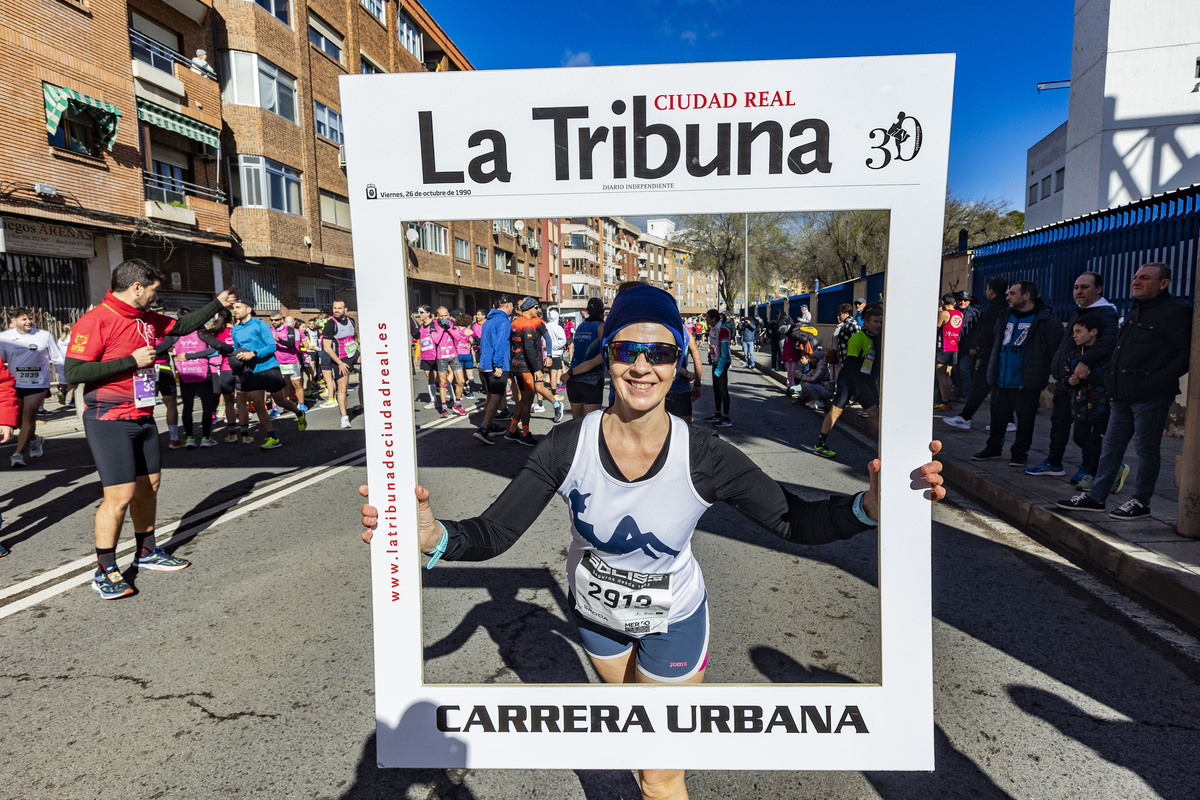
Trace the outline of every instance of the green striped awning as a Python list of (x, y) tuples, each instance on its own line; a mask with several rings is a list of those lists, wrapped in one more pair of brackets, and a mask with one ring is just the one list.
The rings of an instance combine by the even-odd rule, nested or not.
[(137, 115), (138, 119), (161, 128), (172, 131), (215, 148), (220, 146), (220, 134), (219, 130), (172, 110), (138, 98), (137, 103)]
[(93, 108), (93, 113), (99, 125), (102, 143), (106, 150), (111, 151), (117, 135), (118, 122), (121, 112), (115, 105), (89, 96), (67, 87), (61, 87), (43, 83), (47, 131), (52, 135), (59, 128), (64, 115), (71, 116)]

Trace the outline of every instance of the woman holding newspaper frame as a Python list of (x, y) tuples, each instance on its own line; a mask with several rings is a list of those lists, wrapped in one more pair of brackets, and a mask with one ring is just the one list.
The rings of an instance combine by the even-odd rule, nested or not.
[[(702, 513), (720, 499), (785, 540), (817, 545), (847, 538), (877, 526), (879, 460), (869, 463), (870, 490), (811, 502), (800, 499), (769, 478), (737, 448), (720, 440), (711, 429), (690, 426), (667, 413), (664, 403), (684, 353), (686, 336), (674, 297), (659, 288), (639, 284), (617, 295), (605, 324), (602, 349), (617, 394), (613, 406), (559, 426), (546, 436), (511, 483), (481, 517), (456, 521), (435, 519), (426, 489), (417, 485), (419, 549), (429, 557), (428, 569), (441, 560), (482, 561), (506, 551), (536, 519), (556, 492), (568, 503), (572, 518), (572, 537), (567, 566), (571, 612), (593, 667), (606, 683), (701, 683), (707, 663), (708, 637), (707, 595), (701, 571), (690, 550), (691, 536)], [(644, 798), (687, 798), (683, 770), (645, 769), (638, 774)], [(919, 467), (932, 500), (944, 498), (940, 464), (932, 461)], [(378, 517), (375, 507), (362, 506), (363, 540), (369, 542)]]

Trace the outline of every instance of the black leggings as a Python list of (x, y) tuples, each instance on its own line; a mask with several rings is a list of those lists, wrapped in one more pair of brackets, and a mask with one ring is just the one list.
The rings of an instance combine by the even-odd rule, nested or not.
[(730, 396), (728, 386), (729, 365), (725, 369), (719, 376), (714, 370), (712, 381), (712, 386), (716, 413), (728, 417), (730, 410)]
[(216, 410), (218, 398), (213, 389), (213, 382), (211, 378), (197, 382), (180, 382), (180, 391), (182, 399), (182, 408), (181, 413), (182, 423), (185, 434), (188, 438), (193, 438), (193, 407), (195, 398), (199, 397), (201, 405), (201, 425), (202, 437), (210, 439), (212, 427), (212, 417)]

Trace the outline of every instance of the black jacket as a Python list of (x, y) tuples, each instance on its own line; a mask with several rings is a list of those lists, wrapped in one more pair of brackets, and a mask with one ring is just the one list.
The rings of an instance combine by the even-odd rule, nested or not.
[(1108, 386), (1112, 400), (1126, 403), (1173, 399), (1179, 392), (1179, 378), (1188, 372), (1192, 324), (1192, 308), (1165, 291), (1153, 300), (1142, 302), (1135, 300), (1128, 316), (1120, 330), (1108, 371)]
[[(1023, 356), (1021, 385), (1017, 388), (1042, 390), (1049, 382), (1051, 360), (1063, 336), (1062, 326), (1054, 317), (1050, 308), (1039, 297), (1034, 306), (1034, 321), (1027, 334)], [(989, 384), (995, 387), (1000, 349), (1012, 312), (1011, 307), (1000, 314), (996, 324), (989, 358), (987, 375)]]
[[(1008, 310), (1008, 305), (1005, 297), (1001, 296), (991, 300), (979, 319), (973, 327), (965, 347), (966, 351), (974, 347), (977, 351), (974, 356), (975, 362), (981, 369), (986, 369), (989, 361), (994, 339), (996, 323), (1000, 315)], [(960, 340), (960, 351), (964, 350), (964, 344)]]
[(1103, 367), (1109, 361), (1117, 342), (1119, 319), (1116, 307), (1107, 301), (1102, 301), (1104, 305), (1097, 304), (1086, 309), (1076, 308), (1070, 315), (1065, 325), (1063, 338), (1052, 359), (1052, 373), (1057, 378), (1064, 373), (1064, 367), (1068, 359), (1077, 349), (1072, 337), (1073, 325), (1080, 316), (1098, 316), (1103, 320), (1105, 327), (1094, 345), (1087, 349), (1085, 353), (1079, 360), (1092, 368)]

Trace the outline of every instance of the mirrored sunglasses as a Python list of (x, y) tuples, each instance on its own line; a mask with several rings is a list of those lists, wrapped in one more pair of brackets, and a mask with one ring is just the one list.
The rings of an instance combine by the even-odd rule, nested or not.
[(651, 366), (676, 363), (679, 359), (680, 349), (676, 344), (658, 343), (642, 343), (623, 341), (608, 344), (607, 352), (610, 362), (617, 362), (627, 364), (634, 364), (640, 355), (644, 355)]

